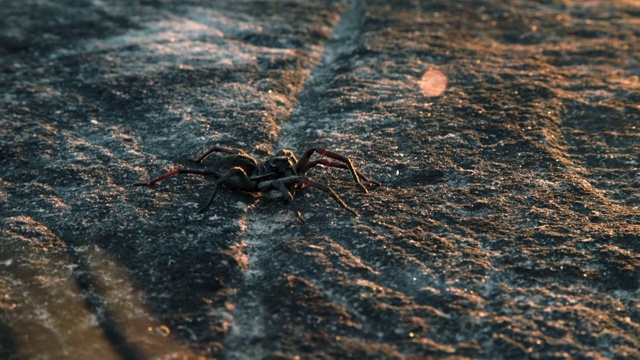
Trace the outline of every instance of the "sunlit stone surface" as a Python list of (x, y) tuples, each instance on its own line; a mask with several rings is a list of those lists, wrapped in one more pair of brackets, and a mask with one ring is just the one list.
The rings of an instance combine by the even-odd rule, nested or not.
[[(639, 358), (640, 144), (638, 4), (632, 1), (252, 1), (4, 1), (0, 9), (0, 205), (0, 359), (123, 359), (258, 359), (357, 358), (412, 359)], [(213, 177), (177, 176), (145, 189), (131, 186), (179, 167), (217, 168), (219, 157), (213, 156), (200, 166), (191, 161), (214, 143), (238, 147), (261, 159), (285, 146), (300, 153), (310, 146), (326, 147), (349, 156), (362, 172), (384, 184), (363, 193), (344, 170), (316, 168), (307, 174), (331, 186), (360, 217), (342, 211), (327, 194), (300, 188), (295, 198), (308, 222), (302, 226), (280, 194), (245, 194), (223, 188), (207, 213), (196, 213), (211, 193)]]

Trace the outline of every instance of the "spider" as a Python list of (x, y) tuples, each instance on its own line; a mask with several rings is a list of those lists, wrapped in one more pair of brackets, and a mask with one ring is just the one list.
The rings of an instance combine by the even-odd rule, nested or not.
[[(215, 152), (228, 154), (220, 160), (220, 167), (230, 169), (224, 173), (211, 170), (204, 170), (184, 168), (179, 168), (147, 182), (134, 183), (135, 186), (151, 186), (160, 181), (178, 174), (215, 175), (218, 179), (214, 185), (212, 193), (208, 201), (198, 212), (203, 212), (209, 208), (213, 202), (220, 185), (224, 185), (237, 190), (252, 192), (264, 192), (274, 190), (280, 191), (291, 205), (298, 219), (304, 224), (305, 221), (294, 199), (295, 191), (304, 186), (309, 186), (328, 193), (343, 209), (357, 216), (357, 212), (348, 206), (329, 186), (313, 180), (305, 175), (308, 170), (318, 165), (349, 170), (357, 186), (367, 193), (368, 192), (361, 180), (369, 184), (382, 185), (378, 182), (368, 178), (355, 168), (351, 160), (343, 155), (321, 148), (309, 148), (298, 161), (292, 150), (286, 149), (280, 150), (272, 157), (260, 162), (242, 150), (219, 146), (214, 146), (197, 159), (195, 163), (200, 163)], [(337, 161), (322, 159), (310, 161), (311, 156), (316, 153)]]

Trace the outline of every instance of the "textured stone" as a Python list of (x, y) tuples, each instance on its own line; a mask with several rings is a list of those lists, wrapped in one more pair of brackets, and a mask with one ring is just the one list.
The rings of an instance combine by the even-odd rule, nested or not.
[[(1, 78), (0, 177), (0, 358), (87, 358), (98, 352), (105, 358), (414, 358), (455, 356), (463, 358), (572, 357), (639, 358), (640, 202), (639, 191), (640, 111), (638, 6), (631, 2), (501, 1), (305, 1), (183, 1), (107, 2), (44, 1), (8, 2), (0, 11)], [(370, 186), (368, 195), (356, 187), (346, 170), (315, 168), (308, 175), (331, 186), (360, 217), (341, 210), (328, 195), (313, 189), (300, 189), (295, 198), (308, 223), (302, 226), (280, 194), (247, 194), (223, 188), (208, 212), (196, 213), (210, 194), (213, 178), (180, 175), (143, 189), (132, 185), (179, 167), (216, 168), (217, 155), (198, 165), (191, 161), (215, 143), (240, 148), (263, 160), (283, 146), (300, 153), (312, 146), (323, 146), (351, 157), (360, 170), (384, 186)]]

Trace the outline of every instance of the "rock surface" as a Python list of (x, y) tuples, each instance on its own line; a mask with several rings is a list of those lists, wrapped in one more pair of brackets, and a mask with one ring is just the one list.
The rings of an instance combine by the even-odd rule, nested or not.
[[(640, 338), (640, 6), (632, 1), (332, 1), (96, 1), (44, 0), (3, 3), (0, 30), (1, 79), (0, 176), (0, 357), (4, 359), (43, 358), (154, 358), (411, 358), (437, 357), (480, 358), (640, 358)], [(240, 148), (263, 160), (285, 146), (300, 154), (309, 147), (321, 146), (349, 156), (362, 172), (384, 184), (363, 193), (344, 170), (315, 168), (307, 174), (331, 186), (361, 216), (353, 218), (323, 192), (305, 187), (295, 197), (308, 224), (300, 224), (284, 199), (277, 194), (250, 194), (222, 189), (208, 212), (196, 213), (210, 194), (213, 178), (181, 175), (144, 189), (131, 185), (179, 167), (216, 168), (217, 155), (198, 165), (191, 161), (215, 144)]]

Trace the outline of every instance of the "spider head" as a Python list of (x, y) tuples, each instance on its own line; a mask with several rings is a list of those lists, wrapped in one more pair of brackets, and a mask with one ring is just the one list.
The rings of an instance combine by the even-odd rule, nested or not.
[(281, 149), (274, 155), (277, 157), (286, 157), (291, 165), (292, 168), (297, 162), (297, 159), (295, 155), (292, 150), (286, 149)]
[(276, 154), (271, 163), (275, 171), (275, 172), (283, 174), (295, 174), (295, 170), (293, 170), (297, 162), (296, 156), (291, 150), (285, 149), (280, 149)]

